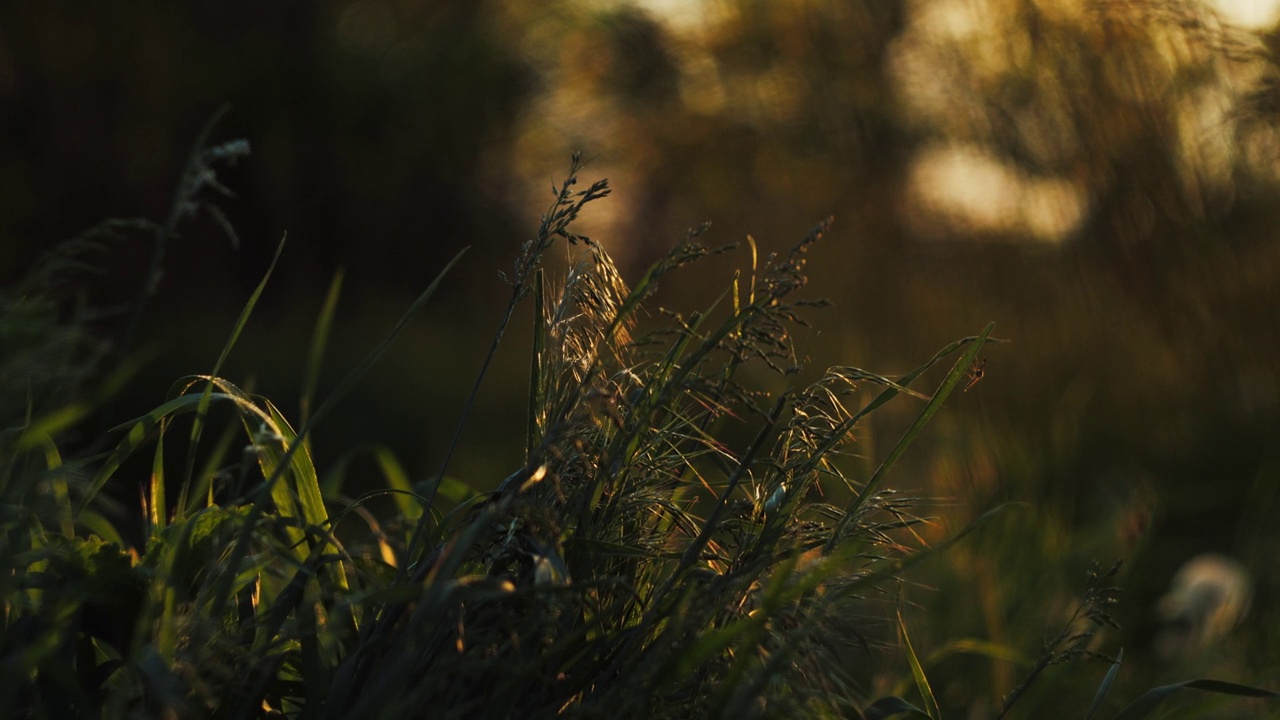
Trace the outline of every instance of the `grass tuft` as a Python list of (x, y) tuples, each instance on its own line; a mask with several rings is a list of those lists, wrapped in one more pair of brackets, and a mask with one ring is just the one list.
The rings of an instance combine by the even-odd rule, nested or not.
[[(0, 717), (400, 718), (405, 717), (880, 717), (942, 714), (925, 668), (952, 652), (1017, 658), (1008, 647), (970, 638), (919, 655), (899, 609), (896, 630), (923, 707), (891, 695), (874, 699), (848, 659), (878, 641), (876, 602), (904, 584), (907, 572), (985, 523), (999, 507), (954, 537), (927, 548), (917, 534), (924, 501), (888, 488), (888, 475), (958, 385), (975, 381), (994, 326), (948, 345), (914, 371), (896, 379), (853, 367), (834, 367), (810, 384), (799, 384), (792, 332), (821, 301), (802, 298), (808, 254), (832, 226), (824, 219), (787, 253), (761, 258), (750, 238), (751, 263), (727, 281), (719, 301), (698, 310), (644, 312), (659, 285), (694, 271), (699, 260), (731, 249), (703, 245), (706, 226), (691, 231), (630, 286), (600, 243), (572, 231), (581, 211), (610, 192), (605, 180), (576, 191), (581, 162), (577, 155), (533, 237), (523, 245), (510, 276), (511, 296), (474, 385), (479, 389), (520, 302), (534, 304), (527, 410), (523, 464), (491, 492), (481, 493), (446, 474), (466, 427), (474, 389), (436, 474), (417, 484), (386, 448), (355, 449), (331, 468), (316, 468), (308, 436), (370, 371), (413, 314), (428, 304), (442, 278), (427, 287), (383, 342), (322, 401), (312, 396), (343, 278), (334, 278), (304, 363), (304, 396), (296, 428), (276, 405), (219, 375), (268, 278), (248, 301), (211, 373), (186, 379), (155, 409), (116, 428), (111, 452), (64, 458), (62, 449), (121, 381), (101, 368), (105, 350), (88, 336), (84, 313), (59, 320), (60, 280), (93, 245), (83, 239), (50, 256), (17, 292), (3, 294), (0, 457)], [(1050, 666), (1096, 652), (1094, 632), (1111, 626), (1117, 567), (1094, 573), (1079, 609), (1005, 702), (1005, 714)], [(867, 415), (898, 399), (923, 405), (900, 440), (869, 476), (848, 459)], [(244, 154), (235, 143), (195, 151), (171, 219), (155, 231), (158, 253), (204, 188), (220, 191), (209, 164)], [(139, 486), (146, 540), (132, 547), (108, 518), (119, 512), (100, 492), (110, 482)], [(1266, 691), (1203, 679), (1151, 691), (1123, 715), (1140, 717), (1179, 687), (1262, 698)], [(371, 454), (387, 486), (353, 499), (340, 494), (351, 457)], [(571, 260), (561, 279), (550, 279), (541, 259), (561, 239)], [(788, 386), (772, 395), (747, 381), (754, 367), (774, 373)], [(920, 389), (927, 372), (950, 358), (951, 367), (933, 389)], [(1095, 712), (1115, 677), (1117, 657), (1090, 711)], [(337, 532), (348, 518), (363, 523), (366, 533)], [(190, 423), (186, 444), (171, 442), (171, 431)], [(175, 460), (186, 468), (177, 480), (165, 473)], [(130, 334), (150, 292), (134, 306)], [(150, 463), (125, 463), (150, 451)]]

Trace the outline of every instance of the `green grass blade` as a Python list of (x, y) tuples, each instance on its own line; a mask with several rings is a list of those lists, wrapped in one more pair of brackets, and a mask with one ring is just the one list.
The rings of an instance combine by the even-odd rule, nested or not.
[(967, 654), (1028, 666), (1032, 664), (1033, 660), (1017, 649), (1001, 644), (975, 638), (960, 638), (946, 643), (941, 647), (929, 654), (923, 664), (931, 667), (954, 655)]
[[(827, 543), (827, 552), (831, 551), (840, 540), (849, 524), (855, 521), (861, 508), (875, 493), (886, 474), (904, 454), (915, 438), (937, 412), (971, 367), (995, 326), (993, 322), (971, 341), (968, 349), (954, 365), (942, 383), (916, 419), (877, 469), (845, 511), (844, 516), (833, 531)], [(892, 392), (896, 394), (897, 390), (889, 388), (880, 395)], [(903, 386), (910, 381), (904, 378)]]
[(908, 395), (917, 399), (928, 401), (931, 397), (912, 389), (901, 383), (881, 375), (858, 368), (850, 367), (832, 368), (851, 382), (865, 381), (884, 386), (899, 393)]
[(164, 438), (165, 424), (161, 423), (152, 465), (150, 480), (148, 511), (151, 536), (156, 536), (164, 529), (167, 516), (167, 508), (164, 463)]
[(941, 712), (924, 670), (912, 646), (906, 626), (900, 610), (897, 611), (897, 625), (899, 634), (917, 689), (921, 695), (925, 710), (925, 714), (932, 720), (941, 720)]
[[(320, 491), (317, 472), (307, 447), (302, 447), (290, 458), (294, 482), (293, 489), (299, 501), (302, 518), (307, 525), (322, 527), (328, 523), (329, 516)], [(286, 447), (300, 441), (288, 422), (273, 404), (266, 402), (267, 408), (274, 422), (273, 426), (283, 438)]]
[(299, 422), (304, 426), (309, 418), (311, 406), (317, 385), (324, 356), (344, 278), (344, 271), (340, 268), (332, 279), (313, 332), (303, 373), (303, 380), (300, 407)]
[(336, 407), (363, 379), (391, 345), (403, 331), (411, 319), (433, 296), (444, 278), (461, 259), (468, 249), (464, 249), (456, 254), (424, 291), (418, 296), (379, 345), (366, 356), (357, 367), (347, 374), (303, 426), (299, 434), (304, 436)]
[[(913, 381), (940, 361), (966, 345), (975, 344), (978, 348), (987, 343), (1005, 343), (1009, 341), (990, 337), (985, 332), (984, 335), (967, 337), (953, 342), (940, 350), (926, 362), (900, 378), (897, 384), (904, 387), (910, 385)], [(879, 395), (866, 407), (859, 412), (858, 416), (863, 416), (882, 406), (900, 392), (895, 388), (889, 387)], [(994, 322), (988, 325), (988, 331), (994, 327)]]
[(1118, 715), (1113, 720), (1139, 720), (1146, 717), (1156, 708), (1175, 692), (1185, 688), (1236, 696), (1273, 699), (1280, 699), (1280, 693), (1240, 684), (1209, 679), (1198, 679), (1153, 688), (1135, 700)]
[(281, 239), (265, 273), (241, 311), (215, 364), (212, 375), (217, 375), (225, 363), (240, 336), (269, 281), (286, 244), (287, 238), (287, 232)]
[[(276, 482), (272, 488), (273, 498), (282, 517), (298, 519), (303, 526), (309, 525), (322, 526), (328, 521), (327, 511), (321, 499), (314, 465), (306, 448), (301, 447), (286, 460), (283, 456), (287, 450), (299, 442), (296, 434), (276, 408), (269, 401), (263, 401), (271, 422), (261, 424), (257, 431), (252, 427), (253, 419), (245, 416), (246, 431), (255, 437), (258, 458), (264, 476), (268, 477), (277, 472), (277, 463), (288, 463), (288, 469), (283, 472), (283, 479), (290, 482)], [(293, 527), (299, 541), (302, 536), (302, 529)]]
[(466, 502), (481, 494), (465, 482), (452, 476), (448, 476), (440, 479), (436, 487), (437, 495), (456, 505)]
[(79, 524), (95, 535), (110, 543), (113, 543), (122, 548), (130, 546), (125, 541), (117, 528), (104, 516), (91, 510), (85, 510), (78, 518)]
[(88, 403), (72, 403), (33, 420), (27, 424), (17, 441), (16, 448), (20, 451), (27, 451), (43, 446), (47, 438), (51, 438), (77, 424), (91, 412), (92, 408)]
[(238, 426), (234, 422), (227, 425), (207, 456), (204, 463), (193, 484), (184, 483), (180, 489), (179, 498), (175, 506), (174, 522), (182, 522), (191, 514), (197, 511), (203, 502), (204, 508), (214, 505), (214, 493), (213, 482), (237, 435)]
[[(243, 331), (273, 272), (284, 248), (287, 238), (287, 232), (281, 239), (265, 273), (241, 311), (209, 376), (216, 377), (220, 376), (222, 368)], [(192, 484), (196, 459), (196, 452), (203, 430), (213, 389), (212, 382), (205, 387), (201, 396), (195, 419), (193, 423), (188, 448), (187, 469), (185, 477), (184, 486)]]
[[(264, 400), (266, 417), (245, 415), (246, 432), (254, 438), (256, 451), (264, 477), (280, 476), (281, 481), (271, 483), (270, 492), (279, 516), (286, 519), (296, 519), (298, 524), (286, 527), (286, 532), (293, 542), (293, 550), (298, 561), (305, 561), (311, 554), (305, 528), (325, 529), (329, 524), (329, 517), (320, 491), (317, 473), (309, 452), (287, 421), (274, 405)], [(347, 589), (347, 579), (341, 565), (335, 563), (328, 566), (331, 579), (338, 588)], [(218, 381), (220, 387), (229, 386), (225, 381)], [(254, 422), (260, 422), (259, 429), (254, 430)], [(242, 402), (250, 402), (246, 395)], [(288, 470), (282, 469), (287, 464)]]
[[(100, 468), (75, 509), (77, 518), (93, 500), (104, 485), (114, 474), (125, 460), (144, 443), (153, 429), (166, 418), (196, 410), (202, 400), (202, 396), (187, 394), (173, 399), (155, 408), (146, 415), (127, 422), (113, 429), (128, 429), (125, 436)], [(220, 393), (213, 393), (210, 400), (231, 400), (230, 396)]]
[[(905, 392), (912, 393), (907, 386), (943, 359), (969, 344), (977, 342), (979, 336), (971, 336), (955, 341), (938, 351), (930, 359), (895, 382), (881, 376), (861, 378), (880, 384), (886, 384), (886, 388), (870, 402), (852, 415), (830, 434), (828, 440), (816, 448), (811, 455), (816, 461), (827, 456), (862, 419), (884, 405), (898, 395)], [(840, 368), (848, 375), (866, 372), (853, 368)], [(1007, 343), (1007, 340), (986, 337), (984, 343)], [(922, 398), (928, 400), (928, 396), (917, 394)], [(885, 381), (880, 383), (876, 378)]]
[(1103, 679), (1085, 716), (1085, 720), (1092, 718), (1101, 706), (1104, 699), (1111, 687), (1117, 675), (1123, 659), (1123, 647), (1117, 655)]
[(394, 454), (390, 449), (383, 446), (379, 446), (373, 449), (374, 457), (386, 480), (389, 487), (397, 492), (393, 493), (393, 497), (401, 514), (408, 520), (417, 521), (423, 513), (424, 509), (414, 493), (412, 484), (407, 473)]
[(546, 341), (545, 287), (544, 270), (540, 267), (535, 274), (533, 283), (534, 307), (532, 349), (531, 353), (526, 441), (526, 463), (533, 463), (535, 454), (541, 441), (542, 429), (539, 425), (545, 390), (542, 380), (542, 370)]
[(57, 509), (57, 519), (60, 530), (63, 536), (70, 538), (74, 536), (76, 514), (74, 513), (70, 499), (70, 494), (61, 454), (52, 438), (47, 435), (42, 435), (42, 447), (49, 484)]
[[(465, 253), (466, 248), (455, 255), (445, 267), (411, 305), (398, 321), (386, 338), (354, 369), (342, 380), (299, 431), (297, 436), (305, 438), (313, 427), (320, 422), (349, 394), (371, 369), (408, 324), (410, 320), (432, 297), (445, 277), (460, 260)], [(230, 597), (238, 568), (249, 551), (249, 541), (252, 535), (254, 525), (265, 509), (266, 493), (259, 493), (221, 574), (211, 600), (210, 611), (216, 616), (222, 613)], [(279, 480), (284, 466), (301, 447), (301, 443), (294, 443), (285, 452), (280, 464), (272, 474), (266, 478), (263, 487), (268, 489)], [(421, 537), (424, 523), (419, 521), (415, 537)]]

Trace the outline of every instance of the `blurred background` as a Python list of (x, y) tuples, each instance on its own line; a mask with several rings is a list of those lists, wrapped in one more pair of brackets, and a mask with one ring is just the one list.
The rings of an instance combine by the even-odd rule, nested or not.
[[(238, 233), (235, 245), (211, 215), (182, 223), (139, 337), (159, 352), (129, 387), (111, 423), (156, 407), (180, 377), (208, 371), (283, 234), (289, 238), (274, 279), (223, 375), (269, 397), (294, 418), (310, 331), (335, 271), (346, 272), (320, 396), (360, 360), (458, 250), (472, 248), (370, 379), (314, 435), (321, 469), (356, 446), (387, 444), (417, 479), (435, 473), (510, 291), (500, 276), (532, 233), (575, 149), (590, 161), (583, 179), (609, 178), (615, 194), (590, 206), (578, 230), (603, 243), (632, 281), (690, 227), (710, 220), (712, 245), (755, 239), (764, 251), (783, 251), (830, 213), (835, 229), (812, 254), (810, 295), (834, 301), (796, 340), (813, 370), (837, 363), (897, 375), (993, 319), (1007, 344), (991, 348), (982, 382), (955, 397), (890, 481), (940, 499), (927, 539), (941, 540), (1001, 501), (1027, 503), (920, 573), (909, 618), (918, 651), (968, 636), (1009, 644), (1034, 657), (1081, 590), (1089, 563), (1124, 559), (1122, 626), (1099, 650), (1125, 649), (1127, 688), (1203, 675), (1266, 684), (1280, 667), (1276, 507), (1280, 509), (1280, 244), (1280, 103), (1275, 2), (1158, 0), (793, 0), (479, 1), (342, 0), (204, 4), (143, 0), (90, 3), (17, 1), (0, 5), (0, 283), (20, 279), (40, 253), (109, 217), (165, 218), (197, 133), (223, 104), (231, 104), (211, 140), (248, 139), (253, 154), (218, 174), (237, 199), (212, 197)], [(527, 307), (483, 390), (451, 474), (483, 490), (521, 463)], [(1237, 559), (1254, 581), (1244, 626), (1161, 652), (1160, 603), (1180, 565), (1206, 551)], [(146, 235), (112, 240), (78, 290), (96, 308), (121, 308), (135, 297), (152, 252)], [(1024, 667), (955, 656), (934, 667), (944, 708), (985, 708), (1014, 686)], [(685, 309), (709, 303), (751, 259), (745, 248), (669, 284), (659, 303)], [(917, 409), (905, 404), (868, 425), (858, 440), (872, 467)], [(118, 336), (126, 311), (102, 317), (103, 336)], [(1096, 687), (1105, 665), (1068, 675)], [(869, 694), (906, 668), (867, 678)]]

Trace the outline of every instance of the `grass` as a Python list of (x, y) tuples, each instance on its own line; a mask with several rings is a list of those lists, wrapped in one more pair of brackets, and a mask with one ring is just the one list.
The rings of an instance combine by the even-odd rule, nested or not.
[[(571, 231), (578, 214), (610, 191), (604, 180), (577, 190), (577, 157), (533, 237), (522, 246), (510, 276), (511, 298), (474, 386), (480, 387), (520, 303), (533, 304), (526, 431), (509, 441), (523, 447), (526, 461), (493, 492), (479, 492), (446, 473), (469, 422), (466, 408), (438, 473), (416, 484), (385, 450), (375, 453), (386, 487), (351, 499), (312, 462), (309, 434), (368, 373), (415, 313), (428, 306), (441, 278), (428, 286), (383, 341), (323, 400), (312, 397), (342, 282), (335, 277), (303, 362), (306, 393), (296, 425), (274, 404), (219, 376), (272, 272), (248, 300), (210, 374), (184, 379), (156, 409), (99, 437), (78, 437), (94, 409), (105, 407), (132, 365), (112, 369), (83, 312), (60, 318), (66, 273), (81, 270), (91, 237), (67, 244), (3, 297), (0, 462), (0, 596), (5, 600), (0, 655), (0, 717), (191, 717), (838, 717), (941, 716), (932, 678), (937, 655), (913, 641), (901, 607), (914, 568), (1002, 511), (998, 508), (943, 542), (923, 542), (925, 499), (891, 488), (892, 471), (951, 394), (974, 381), (994, 325), (944, 347), (912, 372), (894, 379), (853, 367), (833, 367), (810, 384), (799, 384), (791, 332), (820, 301), (803, 298), (805, 260), (831, 224), (825, 220), (783, 255), (751, 259), (710, 308), (646, 314), (660, 283), (679, 282), (706, 256), (733, 250), (704, 245), (705, 227), (691, 232), (630, 287), (599, 243)], [(1097, 573), (1065, 627), (1003, 703), (1008, 714), (1052, 666), (1095, 651), (1093, 630), (1110, 626), (1114, 573)], [(156, 257), (196, 208), (217, 208), (199, 198), (216, 183), (215, 164), (248, 151), (240, 144), (203, 150), (203, 136), (169, 222), (103, 227), (152, 231)], [(849, 459), (867, 417), (891, 402), (916, 403), (915, 418), (871, 474)], [(129, 543), (118, 519), (127, 515), (101, 492), (111, 483), (141, 486), (142, 543)], [(875, 669), (907, 682), (898, 692), (878, 692), (850, 659), (882, 645), (904, 651)], [(1019, 653), (1000, 643), (956, 638), (955, 651), (1015, 658)], [(563, 278), (552, 280), (542, 260), (560, 242), (571, 257)], [(1122, 717), (1142, 717), (1176, 689), (1169, 685), (1141, 698)], [(787, 388), (772, 394), (746, 381), (757, 367), (778, 374)], [(1219, 693), (1268, 695), (1244, 686), (1195, 680), (1187, 687)], [(1100, 707), (1120, 667), (1117, 656), (1092, 703)], [(880, 632), (897, 597), (896, 643)], [(145, 289), (130, 319), (128, 346), (151, 291)], [(66, 444), (88, 449), (64, 458)]]

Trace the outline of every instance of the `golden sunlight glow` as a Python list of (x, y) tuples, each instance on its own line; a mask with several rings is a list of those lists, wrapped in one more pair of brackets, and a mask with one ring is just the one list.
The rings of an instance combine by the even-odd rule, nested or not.
[(953, 145), (929, 149), (921, 153), (912, 167), (908, 182), (908, 199), (920, 212), (907, 214), (914, 230), (922, 236), (953, 236), (955, 232), (1014, 236), (1048, 242), (1061, 242), (1078, 228), (1085, 216), (1086, 204), (1083, 194), (1064, 179), (1029, 177), (974, 146)]
[(696, 29), (706, 24), (709, 20), (715, 3), (704, 0), (639, 0), (636, 2), (623, 4), (632, 4), (647, 11), (667, 25), (678, 31)]
[(1239, 26), (1252, 29), (1265, 29), (1274, 26), (1280, 18), (1280, 3), (1275, 0), (1209, 0), (1209, 5), (1215, 8), (1227, 21)]

